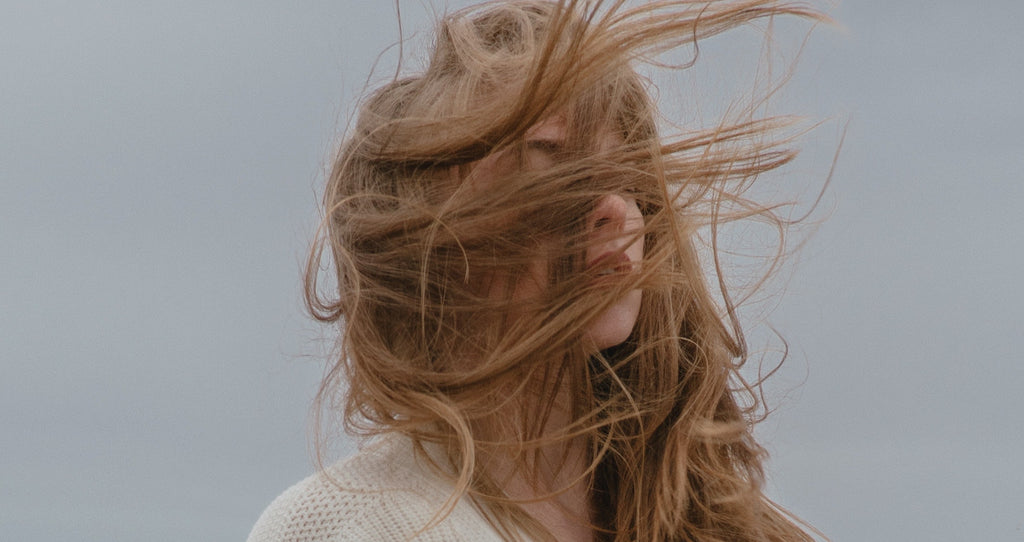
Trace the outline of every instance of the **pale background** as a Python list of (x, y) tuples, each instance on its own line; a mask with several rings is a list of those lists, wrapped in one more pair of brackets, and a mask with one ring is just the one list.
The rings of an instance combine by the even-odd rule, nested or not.
[[(323, 332), (301, 314), (299, 276), (326, 157), (377, 54), (398, 38), (392, 2), (0, 2), (0, 453), (0, 541), (240, 540), (275, 495), (311, 471), (306, 435), (307, 409), (319, 379)], [(807, 44), (798, 77), (780, 99), (788, 110), (839, 118), (813, 135), (805, 161), (790, 170), (813, 181), (826, 173), (841, 125), (849, 118), (848, 137), (818, 218), (828, 217), (796, 262), (772, 321), (793, 347), (785, 371), (767, 390), (776, 412), (759, 431), (771, 451), (771, 495), (839, 541), (1024, 541), (1024, 292), (1018, 280), (1024, 273), (1024, 92), (1024, 1), (852, 0), (828, 9), (847, 29), (819, 29)], [(423, 30), (427, 11), (420, 2), (402, 2), (407, 33)]]

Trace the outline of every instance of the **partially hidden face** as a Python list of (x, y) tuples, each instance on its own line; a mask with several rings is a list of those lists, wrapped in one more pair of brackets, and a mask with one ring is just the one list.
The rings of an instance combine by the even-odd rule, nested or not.
[[(602, 282), (610, 284), (617, 276), (638, 270), (644, 256), (643, 237), (637, 235), (644, 227), (644, 218), (634, 198), (625, 192), (605, 194), (599, 199), (585, 222), (587, 241), (585, 257), (586, 266), (596, 272), (595, 287), (600, 288)], [(585, 339), (591, 347), (600, 350), (620, 344), (629, 337), (637, 321), (643, 294), (638, 288), (629, 291), (604, 311), (586, 330)], [(526, 161), (529, 167), (539, 169), (555, 165), (552, 149), (560, 148), (566, 137), (565, 121), (558, 116), (535, 125), (526, 135)], [(540, 256), (530, 262), (524, 276), (512, 287), (511, 298), (513, 302), (530, 300), (540, 295), (549, 283), (549, 260)], [(501, 155), (485, 158), (474, 167), (472, 177), (478, 189), (486, 187), (488, 180), (499, 177), (501, 172)], [(604, 151), (621, 143), (621, 138), (609, 132), (601, 138), (600, 145)], [(500, 286), (493, 289), (489, 295), (500, 297), (508, 295), (506, 287)]]

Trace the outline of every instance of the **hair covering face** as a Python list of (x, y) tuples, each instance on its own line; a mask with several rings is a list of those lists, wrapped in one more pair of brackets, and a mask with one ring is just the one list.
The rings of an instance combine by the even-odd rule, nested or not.
[[(763, 0), (702, 2), (660, 1), (629, 7), (621, 2), (527, 1), (493, 2), (444, 18), (426, 70), (385, 84), (366, 100), (335, 161), (324, 195), (324, 222), (307, 267), (307, 304), (317, 319), (342, 325), (342, 348), (318, 395), (322, 406), (341, 401), (348, 430), (366, 434), (398, 432), (446, 451), (439, 472), (454, 472), (456, 493), (469, 492), (504, 533), (526, 532), (541, 539), (551, 534), (510, 497), (481, 458), (503, 458), (504, 471), (541, 484), (540, 449), (582, 439), (595, 531), (608, 540), (809, 540), (806, 534), (762, 494), (764, 450), (753, 439), (751, 418), (759, 398), (737, 371), (747, 356), (733, 305), (723, 286), (724, 309), (715, 303), (694, 243), (696, 232), (751, 215), (783, 225), (770, 208), (745, 199), (744, 191), (758, 175), (787, 163), (795, 156), (768, 137), (785, 122), (752, 117), (672, 138), (659, 136), (647, 85), (633, 67), (646, 59), (759, 18), (785, 14), (818, 17), (804, 8)], [(330, 255), (332, 288), (321, 287), (323, 254)]]

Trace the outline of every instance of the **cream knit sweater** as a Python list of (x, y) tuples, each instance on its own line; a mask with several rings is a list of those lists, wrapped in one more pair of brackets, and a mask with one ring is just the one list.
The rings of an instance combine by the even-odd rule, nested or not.
[(249, 535), (248, 542), (294, 542), (415, 541), (419, 542), (446, 541), (489, 542), (503, 539), (467, 498), (460, 499), (448, 517), (428, 530), (423, 530), (441, 509), (452, 494), (451, 483), (434, 474), (414, 452), (411, 440), (393, 435), (363, 450), (351, 458), (326, 469), (326, 473), (318, 473), (298, 483), (279, 496), (262, 514)]

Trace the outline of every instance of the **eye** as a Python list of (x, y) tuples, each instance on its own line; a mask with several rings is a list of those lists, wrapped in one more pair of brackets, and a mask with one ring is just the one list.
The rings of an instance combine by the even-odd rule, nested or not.
[(643, 194), (643, 190), (640, 186), (632, 185), (626, 185), (620, 188), (620, 193), (624, 196), (626, 196), (635, 198)]

